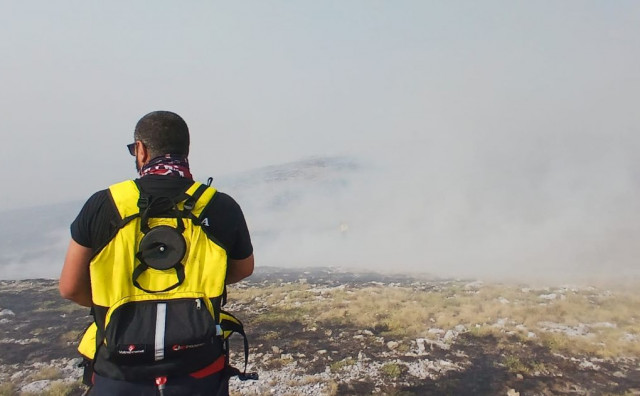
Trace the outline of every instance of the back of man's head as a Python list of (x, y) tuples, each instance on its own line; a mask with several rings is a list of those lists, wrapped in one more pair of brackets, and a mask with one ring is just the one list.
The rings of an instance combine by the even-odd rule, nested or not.
[(185, 121), (178, 115), (172, 112), (166, 111), (154, 111), (143, 116), (136, 125), (134, 133), (134, 139), (142, 142), (149, 152), (151, 158), (168, 154), (173, 154), (187, 156), (189, 152), (189, 146), (190, 140), (188, 127)]

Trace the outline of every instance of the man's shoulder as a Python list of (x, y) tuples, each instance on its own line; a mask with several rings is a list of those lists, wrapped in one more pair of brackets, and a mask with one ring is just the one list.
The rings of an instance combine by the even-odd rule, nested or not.
[(87, 200), (79, 213), (71, 225), (71, 233), (72, 237), (76, 242), (85, 247), (94, 248), (101, 246), (102, 241), (108, 234), (110, 225), (118, 222), (119, 216), (117, 210), (113, 204), (108, 189), (104, 189), (96, 192)]
[(113, 205), (113, 200), (111, 199), (111, 195), (108, 188), (101, 190), (97, 191), (90, 196), (86, 201), (80, 213), (81, 216), (86, 217), (92, 217), (96, 215), (101, 212), (105, 211), (106, 208), (110, 215), (111, 214)]
[(233, 198), (228, 194), (222, 191), (216, 189), (216, 198), (217, 200), (221, 200), (225, 202), (235, 202), (234, 198)]
[(127, 179), (128, 180), (123, 180), (119, 182), (113, 183), (104, 189), (97, 191), (90, 196), (84, 205), (99, 206), (103, 205), (106, 203), (112, 203), (111, 196), (111, 191), (112, 187), (126, 183), (135, 182), (135, 180)]
[(109, 189), (107, 188), (102, 190), (97, 191), (90, 196), (87, 200), (85, 206), (91, 203), (95, 204), (102, 203), (108, 200), (109, 198)]
[(238, 208), (239, 210), (240, 206), (233, 197), (226, 193), (218, 190), (217, 189), (215, 195), (212, 201), (212, 205), (218, 208), (231, 209)]
[(203, 213), (203, 216), (215, 219), (229, 226), (234, 226), (240, 223), (244, 217), (243, 211), (240, 206), (233, 197), (226, 193), (216, 190), (215, 194), (206, 206)]

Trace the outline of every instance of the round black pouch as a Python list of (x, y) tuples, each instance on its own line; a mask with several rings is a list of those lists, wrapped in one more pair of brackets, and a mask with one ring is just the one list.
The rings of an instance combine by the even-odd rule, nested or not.
[(183, 259), (186, 252), (186, 243), (184, 238), (180, 232), (175, 228), (166, 225), (162, 225), (150, 229), (144, 236), (140, 242), (138, 253), (138, 257), (143, 263), (152, 268), (159, 270), (166, 270), (172, 268)]
[[(140, 264), (135, 268), (132, 277), (133, 282), (136, 287), (148, 293), (155, 293), (168, 291), (173, 289), (180, 285), (184, 280), (184, 267), (181, 262), (186, 253), (186, 242), (179, 230), (170, 226), (162, 225), (150, 229), (144, 236), (140, 242), (139, 248), (136, 257), (140, 260)], [(175, 269), (178, 280), (174, 285), (162, 290), (149, 290), (144, 288), (137, 282), (137, 278), (148, 268), (165, 271), (171, 269)]]

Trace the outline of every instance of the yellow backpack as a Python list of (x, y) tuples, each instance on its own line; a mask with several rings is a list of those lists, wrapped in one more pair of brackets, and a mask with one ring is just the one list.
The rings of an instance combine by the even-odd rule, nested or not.
[[(90, 265), (94, 322), (86, 331), (78, 349), (83, 356), (92, 362), (91, 367), (101, 375), (120, 380), (137, 380), (168, 375), (183, 375), (199, 370), (222, 355), (228, 355), (228, 337), (235, 332), (243, 335), (245, 343), (245, 373), (248, 356), (248, 344), (241, 322), (231, 314), (222, 311), (227, 265), (226, 250), (201, 226), (204, 209), (215, 198), (216, 190), (210, 186), (195, 182), (182, 195), (172, 198), (147, 196), (134, 181), (130, 180), (110, 186), (109, 193), (121, 219), (114, 236), (93, 256)], [(253, 377), (242, 374), (244, 379)]]

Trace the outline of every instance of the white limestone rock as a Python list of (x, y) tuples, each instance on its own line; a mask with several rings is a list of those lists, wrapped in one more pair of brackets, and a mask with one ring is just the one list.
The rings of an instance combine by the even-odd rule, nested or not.
[(49, 388), (51, 384), (51, 380), (40, 380), (38, 381), (32, 382), (26, 385), (21, 388), (21, 392), (28, 393), (32, 393), (39, 394), (44, 393), (45, 390)]

